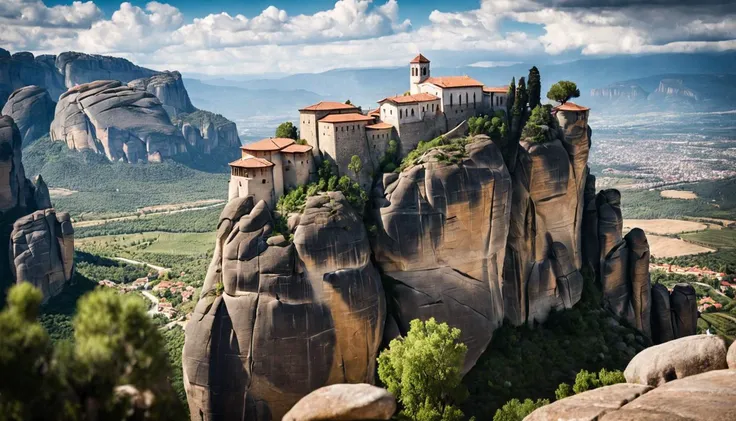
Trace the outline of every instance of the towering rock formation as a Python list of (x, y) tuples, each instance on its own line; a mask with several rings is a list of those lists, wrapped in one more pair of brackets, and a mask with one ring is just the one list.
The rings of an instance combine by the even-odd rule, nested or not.
[(590, 94), (591, 97), (605, 99), (611, 101), (632, 101), (645, 100), (649, 94), (640, 86), (635, 84), (623, 82), (618, 82), (602, 88), (597, 88), (591, 89)]
[(98, 55), (94, 55), (77, 52), (65, 52), (58, 55), (55, 59), (55, 66), (64, 78), (64, 85), (67, 89), (79, 85), (101, 80), (117, 80), (123, 83), (136, 79), (150, 77), (158, 73), (156, 71), (137, 66), (127, 60), (122, 58)]
[(51, 140), (65, 142), (71, 150), (88, 150), (105, 155), (112, 161), (122, 160), (127, 162), (152, 161), (159, 161), (187, 151), (185, 141), (176, 127), (172, 125), (169, 118), (158, 99), (150, 93), (123, 85), (119, 82), (107, 80), (78, 85), (62, 95), (57, 105), (54, 119), (51, 125)]
[(46, 89), (33, 85), (18, 89), (12, 93), (5, 104), (2, 109), (1, 114), (9, 116), (14, 120), (20, 132), (23, 144), (27, 144), (49, 133), (49, 129), (54, 116), (54, 112), (56, 104), (51, 98)]
[(499, 149), (486, 137), (467, 146), (467, 156), (460, 165), (448, 165), (438, 162), (438, 155), (430, 153), (423, 158), (424, 162), (399, 174), (386, 174), (376, 192), (374, 204), (378, 235), (374, 243), (375, 260), (386, 275), (394, 280), (389, 295), (395, 310), (393, 316), (401, 332), (407, 332), (411, 320), (435, 317), (439, 320), (450, 320), (463, 331), (461, 339), (469, 348), (463, 371), (468, 371), (489, 344), (493, 331), (502, 323), (504, 315), (502, 276), (506, 239), (508, 235), (511, 206), (510, 178)]
[(229, 202), (220, 217), (214, 255), (202, 289), (201, 297), (186, 328), (186, 341), (183, 354), (184, 380), (193, 420), (278, 420), (302, 397), (321, 386), (338, 383), (373, 383), (375, 363), (385, 320), (385, 299), (380, 277), (370, 260), (370, 246), (360, 216), (350, 207), (340, 192), (310, 198), (296, 228), (293, 245), (280, 236), (271, 236), (274, 225), (270, 212), (263, 201), (254, 206), (252, 198), (239, 198)]
[(181, 75), (178, 71), (171, 72), (166, 71), (147, 78), (136, 79), (128, 83), (128, 86), (148, 92), (157, 97), (166, 111), (172, 116), (176, 116), (181, 113), (191, 113), (196, 111), (190, 100), (182, 80)]
[(656, 90), (649, 96), (649, 100), (669, 100), (671, 101), (676, 100), (697, 101), (700, 99), (697, 93), (686, 86), (683, 80), (679, 79), (662, 79), (660, 82)]
[(0, 260), (0, 296), (14, 282), (29, 282), (43, 290), (45, 301), (57, 293), (72, 278), (74, 249), (73, 240), (73, 231), (68, 213), (56, 213), (51, 204), (47, 187), (39, 175), (33, 182), (26, 179), (21, 157), (21, 138), (17, 127), (10, 116), (1, 116), (0, 121), (0, 167), (0, 256), (7, 256)]

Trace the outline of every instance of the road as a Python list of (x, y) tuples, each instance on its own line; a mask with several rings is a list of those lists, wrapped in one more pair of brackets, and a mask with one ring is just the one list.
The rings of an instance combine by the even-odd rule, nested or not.
[(79, 228), (95, 226), (118, 221), (134, 220), (147, 217), (161, 215), (167, 215), (213, 208), (222, 206), (224, 202), (220, 202), (215, 204), (209, 205), (163, 211), (155, 211), (142, 214), (140, 213), (135, 213), (130, 215), (117, 217), (106, 219), (102, 219), (82, 221), (74, 222), (74, 226)]
[(732, 299), (726, 295), (718, 290), (718, 289), (712, 287), (712, 286), (705, 283), (699, 282), (691, 282), (693, 283), (702, 286), (707, 287), (711, 289), (716, 293), (719, 295), (720, 295), (729, 299)]
[(153, 306), (149, 309), (148, 314), (152, 316), (159, 313), (158, 308), (158, 299), (153, 295), (147, 291), (144, 290), (140, 292), (153, 303)]
[(166, 272), (170, 270), (170, 268), (155, 265), (145, 262), (138, 261), (130, 259), (119, 257), (114, 257), (114, 259), (120, 261), (131, 264), (140, 265), (144, 265), (149, 267), (159, 272)]

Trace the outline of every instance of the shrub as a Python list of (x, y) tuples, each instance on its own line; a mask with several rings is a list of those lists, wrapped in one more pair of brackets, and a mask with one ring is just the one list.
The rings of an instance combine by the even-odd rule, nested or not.
[(555, 392), (556, 399), (563, 399), (572, 395), (595, 389), (604, 386), (609, 386), (615, 384), (627, 382), (621, 370), (609, 371), (603, 367), (597, 374), (582, 370), (577, 373), (573, 387), (566, 383), (561, 383)]
[(451, 328), (445, 323), (438, 323), (432, 318), (425, 322), (416, 319), (411, 322), (409, 331), (406, 337), (392, 340), (388, 349), (383, 351), (378, 357), (378, 373), (381, 380), (402, 405), (401, 415), (416, 421), (450, 421), (463, 419), (464, 414), (455, 406), (467, 397), (467, 392), (461, 383), (461, 371), (467, 347), (458, 341), (461, 331), (456, 328)]
[(292, 122), (285, 122), (280, 124), (277, 128), (275, 132), (275, 136), (281, 138), (288, 138), (296, 140), (298, 139), (298, 130)]
[(566, 383), (561, 383), (555, 391), (555, 399), (560, 400), (570, 396), (574, 395), (574, 393), (570, 385)]
[(496, 412), (493, 418), (493, 421), (522, 421), (524, 418), (535, 410), (550, 403), (548, 399), (541, 399), (534, 401), (530, 399), (525, 399), (522, 403), (517, 399), (512, 399), (506, 403), (503, 407)]

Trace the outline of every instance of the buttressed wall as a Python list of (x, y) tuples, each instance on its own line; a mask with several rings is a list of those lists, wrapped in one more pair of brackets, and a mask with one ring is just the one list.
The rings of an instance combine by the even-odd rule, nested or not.
[(462, 330), (461, 340), (469, 347), (462, 372), (470, 370), (487, 347), (496, 328), (507, 318), (514, 324), (543, 322), (553, 309), (571, 308), (582, 298), (584, 282), (596, 282), (603, 292), (602, 305), (658, 342), (694, 333), (697, 314), (694, 291), (679, 285), (671, 294), (659, 284), (651, 289), (648, 270), (649, 248), (644, 232), (636, 228), (624, 237), (618, 190), (595, 191), (595, 179), (586, 168), (592, 135), (585, 119), (560, 119), (544, 129), (544, 142), (520, 139), (512, 172), (508, 169), (501, 150), (487, 136), (475, 136), (462, 153), (431, 150), (403, 172), (386, 174), (375, 184), (369, 205), (370, 242), (361, 218), (338, 192), (309, 198), (304, 213), (289, 217), (289, 225), (295, 228), (293, 244), (280, 236), (270, 237), (273, 223), (265, 204), (242, 198), (231, 201), (221, 215), (215, 252), (201, 298), (187, 327), (183, 362), (186, 387), (193, 420), (277, 420), (301, 397), (321, 386), (339, 382), (372, 382), (379, 345), (408, 331), (410, 320), (434, 318)]

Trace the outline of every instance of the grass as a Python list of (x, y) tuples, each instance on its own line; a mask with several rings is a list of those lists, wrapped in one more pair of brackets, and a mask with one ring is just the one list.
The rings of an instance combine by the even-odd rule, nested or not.
[(725, 228), (720, 230), (709, 230), (679, 235), (682, 239), (690, 242), (718, 249), (729, 248), (736, 248), (736, 230)]
[(167, 232), (211, 232), (216, 230), (219, 219), (223, 206), (216, 206), (211, 208), (168, 214), (141, 216), (134, 219), (113, 221), (98, 225), (86, 227), (75, 227), (75, 238), (112, 235), (118, 235), (156, 231)]
[(708, 325), (711, 329), (712, 333), (714, 333), (724, 337), (729, 342), (733, 342), (736, 338), (736, 316), (725, 312), (717, 312), (715, 313), (704, 313), (700, 316)]
[(191, 233), (144, 232), (146, 233), (119, 235), (112, 235), (83, 238), (76, 241), (76, 246), (79, 250), (100, 252), (106, 255), (114, 254), (121, 257), (134, 256), (144, 253), (171, 255), (199, 255), (208, 253), (214, 246), (215, 232)]
[(713, 180), (667, 187), (662, 189), (691, 191), (697, 194), (698, 198), (691, 200), (673, 199), (661, 197), (660, 190), (627, 190), (622, 196), (622, 211), (625, 219), (635, 219), (680, 218), (687, 216), (692, 217), (706, 217), (728, 219), (736, 219), (736, 197), (733, 193), (736, 189), (736, 178), (722, 180)]

